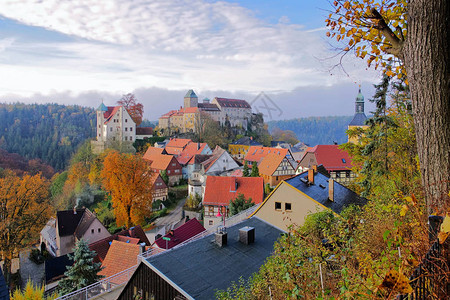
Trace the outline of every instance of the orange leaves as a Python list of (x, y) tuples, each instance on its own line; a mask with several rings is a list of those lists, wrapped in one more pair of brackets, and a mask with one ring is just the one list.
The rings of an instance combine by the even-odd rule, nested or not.
[(142, 224), (144, 217), (151, 213), (152, 195), (153, 188), (151, 179), (152, 175), (147, 163), (141, 158), (137, 156), (129, 154), (121, 154), (116, 151), (112, 151), (105, 157), (104, 166), (101, 175), (103, 179), (103, 183), (106, 190), (111, 194), (117, 226), (124, 226), (128, 227), (134, 224)]
[(382, 283), (379, 288), (386, 290), (390, 293), (395, 293), (404, 294), (411, 293), (413, 290), (409, 283), (409, 281), (407, 277), (402, 273), (395, 270), (396, 269), (391, 269), (386, 275)]

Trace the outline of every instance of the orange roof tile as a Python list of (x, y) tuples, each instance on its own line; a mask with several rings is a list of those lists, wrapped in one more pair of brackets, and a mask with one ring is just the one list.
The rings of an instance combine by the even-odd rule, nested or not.
[(205, 148), (208, 145), (205, 143), (199, 143), (189, 142), (183, 150), (178, 156), (177, 159), (179, 163), (183, 165), (187, 164), (192, 157), (196, 155), (201, 153)]
[(197, 113), (198, 111), (198, 107), (187, 107), (189, 108), (185, 108), (181, 110), (180, 111), (184, 113)]
[(255, 161), (259, 163), (264, 157), (271, 153), (275, 153), (284, 157), (288, 154), (288, 149), (270, 147), (256, 146), (250, 146), (246, 156), (245, 156), (244, 160), (249, 161)]
[[(140, 252), (140, 245), (113, 240), (108, 252), (102, 264), (103, 270), (100, 271), (99, 274), (108, 277), (118, 273), (131, 267), (137, 264), (137, 256)], [(118, 284), (122, 281), (121, 278), (115, 278), (111, 281)], [(113, 281), (116, 280), (117, 282)]]
[(151, 147), (149, 147), (143, 157), (146, 160), (154, 160), (154, 158), (161, 154), (164, 150), (163, 148)]
[(264, 157), (263, 157), (261, 162), (258, 167), (259, 171), (259, 173), (264, 175), (271, 176), (277, 169), (285, 157), (281, 155), (279, 155), (275, 153), (271, 153)]
[(173, 147), (182, 148), (186, 147), (187, 144), (193, 141), (190, 139), (172, 138), (167, 144), (166, 146), (169, 147)]
[(168, 155), (160, 154), (158, 155), (152, 156), (150, 167), (153, 169), (160, 170), (166, 170), (169, 166), (172, 161), (172, 160), (176, 161), (175, 157), (172, 155)]
[(206, 180), (205, 193), (203, 201), (203, 205), (229, 205), (230, 200), (235, 199), (239, 194), (243, 194), (245, 198), (252, 198), (252, 203), (258, 204), (262, 202), (263, 200), (264, 189), (262, 177), (230, 177), (208, 176)]

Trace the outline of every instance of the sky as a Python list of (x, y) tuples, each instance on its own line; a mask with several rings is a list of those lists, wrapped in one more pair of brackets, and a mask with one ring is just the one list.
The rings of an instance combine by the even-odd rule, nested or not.
[[(335, 43), (326, 37), (325, 19), (331, 7), (327, 0), (280, 0), (276, 1), (256, 0), (251, 1), (243, 0), (217, 1), (207, 0), (110, 0), (106, 1), (90, 0), (1, 0), (0, 5), (0, 102), (55, 103), (98, 107), (102, 101), (111, 107), (125, 93), (133, 93), (144, 106), (144, 117), (153, 121), (169, 110), (179, 108), (183, 103), (183, 95), (192, 88), (200, 98), (229, 97), (248, 100), (255, 110), (265, 113), (266, 120), (313, 116), (352, 115), (354, 111), (354, 101), (360, 86), (367, 101), (374, 93), (373, 85), (379, 81), (380, 75), (376, 70), (368, 69), (365, 62), (348, 54), (343, 59), (342, 68), (336, 66), (339, 62)], [(374, 106), (366, 102), (367, 112)]]

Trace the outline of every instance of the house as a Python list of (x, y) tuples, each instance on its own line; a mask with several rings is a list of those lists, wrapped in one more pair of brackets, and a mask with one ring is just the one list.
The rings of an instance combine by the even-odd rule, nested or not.
[(191, 219), (179, 227), (175, 229), (171, 230), (165, 235), (155, 240), (155, 245), (160, 248), (168, 250), (194, 237), (202, 232), (206, 230), (200, 223), (197, 219), (193, 218), (195, 219)]
[(248, 152), (250, 146), (261, 146), (263, 145), (258, 142), (254, 141), (252, 137), (243, 137), (228, 145), (228, 150), (232, 157), (238, 160), (242, 161)]
[(46, 249), (52, 256), (56, 257), (57, 255), (57, 250), (56, 252), (57, 247), (56, 240), (56, 219), (52, 217), (49, 220), (40, 233), (40, 240), (41, 250), (44, 244)]
[(294, 225), (302, 225), (306, 216), (309, 214), (328, 209), (339, 215), (344, 208), (350, 205), (363, 205), (368, 201), (359, 196), (354, 192), (320, 172), (311, 169), (306, 172), (300, 174), (281, 182), (271, 193), (257, 209), (252, 215), (258, 217), (275, 226), (284, 230), (289, 230), (290, 226)]
[[(137, 256), (143, 252), (145, 252), (145, 243), (139, 244), (138, 239), (132, 239), (127, 242), (119, 240), (113, 240), (107, 253), (105, 258), (102, 263), (102, 270), (97, 274), (107, 277), (117, 274), (134, 266), (138, 264), (138, 260)], [(121, 279), (122, 276), (117, 276), (111, 279), (111, 283), (118, 284), (123, 283), (127, 275), (125, 273)]]
[(0, 299), (3, 300), (9, 300), (9, 290), (2, 272), (2, 268), (0, 266)]
[(140, 296), (144, 299), (215, 299), (216, 290), (225, 290), (234, 282), (238, 282), (240, 277), (247, 279), (260, 268), (268, 257), (272, 254), (275, 241), (279, 238), (283, 231), (256, 217), (254, 217), (220, 231), (195, 240), (186, 245), (173, 248), (169, 250), (142, 260), (138, 267), (117, 299), (124, 300), (133, 299)]
[(203, 198), (204, 192), (204, 188), (205, 180), (206, 176), (205, 176), (200, 172), (193, 172), (190, 177), (188, 181), (188, 195), (194, 197), (197, 195)]
[(258, 167), (260, 176), (264, 179), (264, 184), (269, 184), (270, 187), (275, 187), (280, 182), (295, 175), (296, 169), (288, 159), (284, 156), (272, 152), (264, 157), (260, 163)]
[(184, 179), (188, 179), (191, 174), (192, 168), (189, 167), (189, 162), (194, 159), (194, 156), (199, 155), (209, 155), (213, 153), (206, 143), (195, 143), (190, 140), (185, 146), (178, 155), (175, 155), (177, 160), (182, 167), (182, 173)]
[(97, 255), (94, 259), (94, 262), (103, 262), (109, 250), (112, 241), (116, 240), (125, 242), (129, 242), (134, 241), (135, 244), (140, 244), (144, 243), (148, 248), (151, 245), (145, 233), (139, 225), (129, 228), (103, 239), (93, 243), (88, 244), (91, 251), (95, 251)]
[(175, 155), (176, 156), (180, 154), (188, 144), (192, 142), (192, 140), (188, 139), (175, 138), (171, 138), (164, 148), (166, 150), (167, 154)]
[(301, 173), (309, 169), (313, 166), (322, 165), (330, 174), (331, 178), (340, 183), (347, 183), (355, 179), (355, 175), (352, 169), (352, 160), (349, 154), (345, 150), (339, 149), (339, 145), (317, 145), (314, 147), (308, 148), (303, 157), (300, 161), (297, 169), (297, 173)]
[(168, 187), (167, 185), (162, 178), (159, 173), (153, 173), (151, 179), (153, 187), (152, 198), (152, 202), (159, 201), (157, 200), (164, 201), (168, 199)]
[(259, 177), (231, 177), (207, 176), (206, 180), (205, 191), (202, 203), (204, 208), (204, 225), (206, 229), (216, 225), (220, 224), (224, 217), (226, 218), (229, 214), (229, 208), (230, 201), (237, 198), (239, 194), (243, 194), (246, 199), (251, 198), (254, 204), (258, 204), (263, 201), (264, 193), (263, 178)]
[[(49, 251), (54, 251), (57, 257), (68, 253), (72, 253), (76, 243), (78, 240), (83, 239), (89, 243), (92, 243), (110, 236), (110, 234), (104, 226), (90, 210), (86, 208), (67, 210), (63, 211), (58, 211), (56, 217), (56, 222), (49, 221), (41, 232), (41, 244), (43, 243), (48, 246)], [(56, 239), (52, 238), (55, 234)], [(52, 228), (54, 225), (54, 234)]]
[(210, 175), (218, 175), (222, 173), (237, 169), (239, 166), (235, 160), (231, 157), (229, 153), (220, 147), (216, 146), (211, 155), (211, 157), (201, 163), (202, 164), (202, 168), (205, 174)]
[(161, 171), (165, 171), (169, 179), (168, 184), (172, 186), (179, 182), (182, 178), (182, 168), (181, 166), (173, 155), (163, 154), (164, 149), (161, 148), (149, 147), (143, 157), (143, 159), (149, 162), (151, 168), (154, 172), (161, 173)]
[(142, 140), (146, 138), (150, 138), (153, 137), (153, 133), (154, 131), (152, 127), (136, 127), (136, 139)]
[(132, 145), (136, 138), (136, 124), (131, 117), (125, 107), (121, 106), (105, 106), (102, 102), (96, 111), (97, 118), (96, 135), (96, 140), (91, 142), (93, 153), (101, 153), (107, 148), (111, 147), (118, 148), (122, 150), (127, 150), (134, 153), (135, 151)]
[(279, 148), (270, 147), (256, 146), (250, 146), (247, 153), (243, 159), (251, 164), (250, 162), (255, 162), (259, 164), (266, 155), (273, 153), (285, 157), (289, 160), (293, 160), (293, 156), (289, 149)]
[[(359, 88), (359, 90), (355, 103), (355, 114), (353, 118), (349, 124), (348, 127), (349, 130), (357, 128), (362, 128), (360, 129), (366, 130), (369, 126), (365, 123), (367, 119), (367, 117), (364, 112), (364, 97), (361, 92), (361, 88)], [(348, 142), (351, 143), (358, 143), (358, 137), (354, 136), (348, 136)]]

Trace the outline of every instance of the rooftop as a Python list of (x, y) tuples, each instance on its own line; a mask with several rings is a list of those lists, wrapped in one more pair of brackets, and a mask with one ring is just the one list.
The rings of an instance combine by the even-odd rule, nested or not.
[[(345, 150), (339, 149), (339, 145), (317, 145), (313, 148), (309, 148), (305, 153), (315, 153), (316, 160), (318, 165), (322, 164), (329, 172), (337, 170), (351, 170), (352, 166), (352, 160), (350, 156)], [(303, 160), (305, 156), (301, 159)]]
[(170, 238), (169, 242), (165, 240), (161, 237), (155, 241), (156, 245), (160, 248), (165, 249), (170, 249), (179, 244), (185, 241), (206, 230), (200, 223), (197, 219), (193, 218), (179, 227), (171, 231), (163, 236), (166, 238)]
[(239, 194), (243, 194), (246, 199), (251, 198), (253, 203), (258, 204), (263, 201), (264, 191), (263, 177), (234, 177), (212, 176), (208, 176), (206, 180), (205, 191), (203, 202), (204, 205), (224, 205), (228, 206), (231, 200), (236, 198)]
[(274, 154), (280, 155), (284, 157), (288, 154), (288, 149), (276, 148), (272, 147), (254, 146), (250, 146), (248, 151), (244, 159), (247, 161), (255, 161), (259, 163), (262, 159), (264, 157), (271, 153), (276, 153)]
[(362, 112), (358, 113), (355, 113), (354, 117), (353, 118), (349, 124), (349, 126), (368, 126), (365, 123), (367, 119), (367, 116)]
[[(159, 271), (165, 277), (188, 294), (195, 299), (214, 299), (216, 289), (227, 289), (233, 281), (238, 282), (240, 277), (247, 279), (258, 270), (272, 252), (274, 243), (281, 236), (282, 231), (256, 217), (253, 217), (233, 226), (227, 228), (228, 240), (227, 245), (221, 248), (212, 241), (213, 234), (190, 242), (187, 246), (173, 248), (158, 255), (149, 257), (144, 263), (151, 268)], [(255, 227), (255, 242), (248, 245), (238, 242), (239, 229), (246, 226)]]
[(244, 100), (236, 99), (222, 98), (216, 97), (215, 99), (217, 102), (221, 107), (236, 108), (247, 108), (251, 109), (251, 107), (248, 102)]
[[(105, 277), (109, 277), (120, 272), (129, 268), (137, 264), (137, 256), (140, 254), (141, 248), (140, 244), (129, 243), (116, 240), (113, 240), (111, 244), (110, 248), (102, 264), (103, 269), (99, 272), (100, 275), (104, 275)], [(115, 282), (118, 284), (122, 283), (122, 279), (118, 277), (119, 282)], [(111, 281), (114, 282), (114, 279)]]

